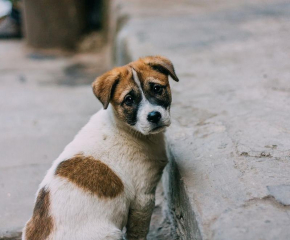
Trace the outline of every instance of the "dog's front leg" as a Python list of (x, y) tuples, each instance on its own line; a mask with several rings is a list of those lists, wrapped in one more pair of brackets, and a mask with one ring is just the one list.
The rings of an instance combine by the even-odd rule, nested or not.
[(146, 240), (146, 236), (147, 236), (149, 229), (151, 217), (155, 204), (155, 198), (154, 194), (147, 194), (141, 196), (132, 203), (130, 207), (127, 225), (126, 227), (127, 229), (127, 239), (130, 240)]

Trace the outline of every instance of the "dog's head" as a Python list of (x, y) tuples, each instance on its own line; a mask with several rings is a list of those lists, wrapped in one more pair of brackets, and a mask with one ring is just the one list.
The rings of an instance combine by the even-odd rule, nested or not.
[(171, 92), (168, 77), (169, 75), (176, 81), (180, 81), (179, 80), (175, 73), (173, 65), (167, 58), (159, 56), (155, 56), (153, 57), (145, 57), (122, 67), (115, 68), (112, 70), (97, 78), (92, 85), (94, 93), (106, 110), (110, 102), (112, 105), (115, 113), (118, 119), (145, 135), (162, 132), (166, 127), (170, 125), (170, 116)]

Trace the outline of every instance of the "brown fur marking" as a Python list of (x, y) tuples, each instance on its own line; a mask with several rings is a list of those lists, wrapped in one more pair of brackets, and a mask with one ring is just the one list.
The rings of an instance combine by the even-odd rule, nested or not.
[[(129, 64), (137, 71), (138, 77), (142, 85), (143, 91), (145, 95), (148, 99), (153, 98), (154, 98), (159, 101), (164, 103), (164, 104), (169, 106), (171, 103), (172, 99), (171, 95), (171, 91), (169, 83), (168, 76), (157, 71), (153, 70), (149, 64), (145, 63), (149, 61), (150, 57), (146, 57), (148, 58), (140, 59), (136, 61)], [(160, 83), (165, 89), (165, 91), (163, 91), (162, 95), (159, 96), (154, 94), (150, 89), (150, 85), (149, 84), (150, 82), (154, 82), (153, 79), (155, 79), (158, 81), (155, 83)]]
[[(141, 100), (141, 93), (136, 83), (134, 82), (132, 74), (132, 71), (129, 67), (129, 71), (122, 79), (118, 84), (115, 89), (112, 99), (111, 103), (114, 108), (115, 112), (119, 119), (130, 124), (134, 123), (136, 119), (137, 112), (136, 111), (138, 106), (137, 106)], [(130, 92), (134, 99), (136, 106), (129, 107), (121, 103), (123, 102), (125, 97), (129, 92)], [(125, 69), (128, 67), (122, 67)]]
[(125, 67), (117, 67), (119, 68), (115, 68), (99, 77), (95, 80), (92, 84), (93, 91), (95, 95), (100, 101), (103, 105), (105, 110), (108, 106), (111, 100), (114, 90), (115, 87), (121, 79), (128, 75), (129, 71), (129, 69)]
[(139, 61), (141, 61), (148, 65), (152, 67), (155, 66), (159, 66), (166, 69), (166, 71), (172, 78), (174, 80), (178, 82), (179, 80), (175, 72), (174, 67), (171, 61), (168, 59), (162, 56), (150, 56), (143, 58), (139, 59)]
[(97, 195), (98, 197), (113, 198), (117, 196), (124, 190), (124, 186), (121, 180), (107, 165), (100, 161), (95, 159), (90, 156), (84, 156), (79, 154), (68, 160), (61, 162), (58, 166), (55, 173), (58, 176), (63, 177), (69, 180), (81, 188), (92, 193)]
[(38, 196), (35, 205), (32, 218), (29, 221), (26, 226), (25, 232), (25, 236), (27, 240), (44, 240), (48, 237), (51, 232), (53, 228), (53, 220), (49, 213), (50, 201), (49, 191), (48, 191), (43, 188), (39, 191)]

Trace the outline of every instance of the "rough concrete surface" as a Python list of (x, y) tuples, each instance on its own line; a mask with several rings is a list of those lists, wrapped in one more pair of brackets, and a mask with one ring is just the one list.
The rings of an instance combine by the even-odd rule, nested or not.
[(105, 49), (93, 54), (79, 54), (63, 56), (55, 53), (42, 53), (26, 48), (22, 41), (0, 41), (0, 107), (1, 111), (0, 118), (0, 150), (1, 154), (0, 169), (0, 239), (11, 238), (18, 236), (25, 223), (31, 215), (36, 191), (38, 186), (52, 162), (80, 129), (101, 106), (98, 100), (94, 97), (90, 85), (94, 78), (107, 70), (109, 60)]
[[(180, 82), (175, 84), (172, 80), (173, 97), (172, 116), (174, 122), (167, 132), (167, 136), (172, 155), (177, 167), (173, 163), (168, 170), (169, 178), (175, 179), (176, 183), (167, 185), (165, 189), (169, 199), (169, 205), (180, 239), (221, 239), (226, 240), (259, 239), (268, 240), (273, 239), (286, 240), (290, 239), (290, 207), (289, 203), (290, 169), (290, 71), (290, 2), (285, 0), (229, 1), (153, 1), (129, 0), (119, 2), (118, 12), (126, 22), (118, 34), (116, 45), (116, 57), (118, 66), (141, 56), (159, 54), (169, 57), (175, 65)], [(189, 226), (199, 228), (188, 237)], [(179, 217), (192, 212), (190, 217)], [(176, 209), (182, 211), (176, 215)]]

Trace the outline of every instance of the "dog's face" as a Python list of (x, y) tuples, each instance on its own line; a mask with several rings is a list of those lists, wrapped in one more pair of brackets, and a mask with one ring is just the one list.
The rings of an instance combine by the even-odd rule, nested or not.
[(105, 109), (108, 107), (109, 103), (111, 103), (117, 117), (131, 127), (145, 135), (158, 133), (164, 130), (170, 123), (171, 92), (168, 78), (169, 74), (176, 82), (178, 80), (171, 62), (163, 57), (157, 56), (155, 57), (145, 57), (122, 67), (119, 67), (112, 70), (97, 78), (93, 84), (93, 89), (96, 96), (102, 103)]

